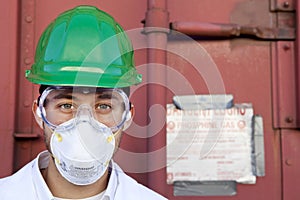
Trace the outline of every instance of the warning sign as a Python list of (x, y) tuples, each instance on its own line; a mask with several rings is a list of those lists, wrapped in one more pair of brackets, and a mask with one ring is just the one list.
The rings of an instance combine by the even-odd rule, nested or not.
[(238, 182), (249, 183), (255, 183), (255, 177), (252, 169), (253, 165), (252, 161), (253, 149), (253, 135), (252, 126), (253, 110), (251, 104), (240, 104), (228, 109), (192, 110), (177, 110), (173, 104), (167, 104), (167, 183), (171, 184), (175, 181), (214, 181), (218, 180), (226, 181), (230, 181), (234, 180)]

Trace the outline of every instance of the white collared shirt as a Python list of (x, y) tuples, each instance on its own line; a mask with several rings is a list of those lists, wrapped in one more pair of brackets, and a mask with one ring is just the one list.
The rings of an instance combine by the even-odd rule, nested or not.
[[(48, 151), (44, 151), (39, 154), (36, 159), (30, 162), (17, 172), (11, 176), (1, 179), (0, 180), (0, 194), (1, 200), (10, 200), (14, 199), (31, 200), (54, 200), (56, 199), (52, 194), (42, 176), (39, 169), (47, 168), (49, 161), (49, 155)], [(142, 185), (138, 183), (133, 179), (124, 173), (118, 165), (112, 161), (111, 164), (112, 169), (108, 185), (102, 196), (100, 200), (141, 200), (139, 199), (148, 200), (165, 200), (167, 199)]]

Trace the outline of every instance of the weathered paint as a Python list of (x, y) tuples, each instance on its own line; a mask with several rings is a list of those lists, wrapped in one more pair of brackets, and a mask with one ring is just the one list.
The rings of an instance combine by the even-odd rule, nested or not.
[[(135, 120), (136, 125), (147, 128), (150, 123), (148, 113), (153, 104), (158, 103), (165, 107), (165, 103), (170, 103), (174, 94), (178, 95), (194, 93), (201, 94), (225, 92), (234, 96), (234, 101), (238, 103), (248, 102), (252, 103), (255, 113), (263, 116), (265, 135), (266, 176), (258, 178), (256, 185), (246, 185), (238, 184), (237, 195), (232, 197), (209, 197), (209, 199), (256, 199), (293, 200), (298, 198), (297, 190), (300, 163), (297, 156), (300, 152), (299, 147), (299, 132), (296, 128), (299, 124), (299, 80), (299, 31), (297, 30), (296, 44), (293, 40), (285, 41), (269, 40), (265, 41), (252, 38), (211, 38), (192, 36), (209, 56), (201, 61), (198, 66), (192, 65), (187, 58), (170, 52), (142, 49), (136, 53), (136, 64), (143, 74), (145, 83), (150, 82), (159, 78), (164, 85), (147, 84), (136, 90), (132, 97), (136, 109)], [(18, 169), (34, 157), (40, 150), (44, 149), (42, 133), (34, 123), (31, 112), (31, 103), (37, 96), (37, 89), (23, 78), (24, 70), (29, 68), (33, 60), (34, 51), (38, 38), (48, 23), (59, 13), (80, 4), (88, 4), (95, 5), (111, 14), (128, 30), (136, 28), (143, 28), (141, 21), (145, 20), (147, 26), (155, 26), (164, 27), (173, 22), (192, 22), (249, 25), (266, 27), (276, 24), (277, 16), (276, 11), (290, 11), (300, 9), (298, 1), (266, 0), (216, 0), (165, 1), (115, 0), (104, 0), (100, 2), (95, 0), (69, 0), (62, 2), (58, 0), (47, 0), (41, 1), (23, 0), (2, 2), (1, 22), (1, 63), (3, 76), (0, 80), (0, 91), (4, 94), (1, 100), (0, 109), (1, 116), (0, 131), (0, 176), (7, 175)], [(149, 128), (140, 133), (130, 134), (135, 129), (129, 129), (123, 137), (121, 148), (130, 152), (145, 154), (164, 148), (165, 144), (165, 132), (164, 128), (153, 137), (153, 129)], [(172, 186), (166, 184), (165, 168), (161, 166), (157, 171), (137, 173), (133, 169), (128, 173), (142, 183), (162, 193), (170, 199), (179, 200), (192, 199), (204, 199), (208, 197), (174, 197)], [(166, 32), (145, 34), (147, 30), (143, 29), (145, 35), (141, 38), (150, 44), (155, 44), (179, 49), (192, 60), (197, 60), (199, 56), (187, 41), (178, 41), (171, 37), (166, 45)], [(133, 165), (143, 168), (150, 168), (165, 161), (165, 154), (157, 157), (148, 157), (141, 162), (137, 157), (131, 157), (129, 162)], [(224, 84), (224, 88), (216, 88), (209, 84), (208, 78), (203, 71), (210, 69), (215, 63)], [(142, 69), (149, 62), (153, 62), (167, 69), (154, 71)], [(124, 166), (128, 166), (128, 159), (119, 154), (115, 157)], [(279, 16), (281, 25), (288, 22), (290, 14), (287, 19), (284, 15)], [(164, 121), (164, 112), (150, 116)], [(185, 81), (178, 81), (175, 75), (180, 75)], [(199, 74), (196, 67), (201, 69)]]

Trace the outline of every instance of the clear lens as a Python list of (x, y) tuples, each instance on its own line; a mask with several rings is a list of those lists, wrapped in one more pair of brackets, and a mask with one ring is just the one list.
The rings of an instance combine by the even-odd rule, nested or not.
[(126, 119), (127, 114), (129, 111), (129, 101), (126, 95), (122, 90), (118, 89), (105, 89), (82, 87), (71, 88), (65, 87), (50, 87), (45, 90), (41, 96), (39, 104), (39, 109), (41, 110), (43, 119), (46, 123), (54, 128), (61, 124), (70, 120), (76, 117), (76, 115), (81, 115), (82, 113), (78, 112), (80, 105), (86, 105), (91, 108), (93, 117), (98, 121), (104, 124), (112, 129), (117, 129), (121, 127), (124, 123)]

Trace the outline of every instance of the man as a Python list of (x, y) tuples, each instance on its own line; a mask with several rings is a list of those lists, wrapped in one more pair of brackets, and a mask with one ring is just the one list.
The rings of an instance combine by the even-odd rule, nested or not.
[(0, 180), (0, 199), (31, 199), (74, 199), (141, 200), (158, 200), (166, 198), (139, 184), (123, 172), (117, 164), (112, 161), (113, 154), (117, 150), (122, 132), (129, 126), (132, 118), (133, 107), (128, 99), (129, 87), (141, 82), (141, 75), (136, 72), (133, 62), (133, 49), (128, 37), (120, 26), (110, 15), (91, 6), (79, 6), (61, 14), (46, 28), (39, 41), (36, 51), (35, 62), (30, 70), (26, 71), (26, 78), (33, 83), (40, 85), (40, 96), (33, 104), (33, 113), (38, 124), (44, 133), (47, 150), (39, 154), (35, 159), (13, 175)]

